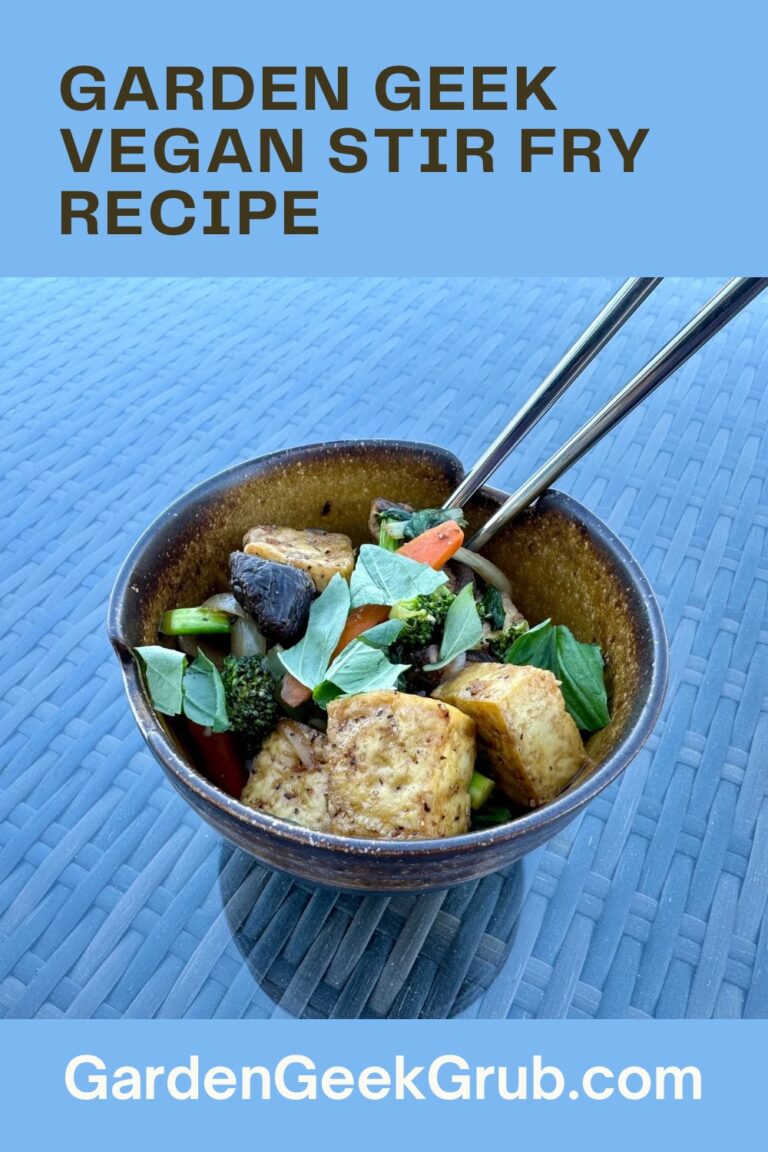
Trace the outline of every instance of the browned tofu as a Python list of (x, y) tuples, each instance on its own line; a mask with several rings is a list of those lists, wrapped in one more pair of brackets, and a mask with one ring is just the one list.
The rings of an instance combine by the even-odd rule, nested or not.
[(323, 753), (328, 773), (328, 807), (332, 831), (342, 835), (388, 839), (416, 839), (453, 836), (468, 831), (470, 823), (469, 785), (475, 760), (475, 723), (458, 710), (442, 702), (395, 691), (378, 691), (337, 698), (328, 705), (328, 729)]
[(243, 552), (305, 570), (319, 591), (324, 589), (337, 572), (348, 582), (351, 576), (355, 560), (352, 542), (348, 536), (338, 533), (331, 533), (318, 529), (297, 529), (285, 527), (263, 525), (253, 527), (246, 532), (243, 543)]
[(511, 800), (527, 807), (536, 807), (557, 796), (575, 776), (585, 761), (585, 753), (579, 731), (565, 708), (558, 682), (551, 672), (532, 667), (490, 663), (482, 663), (469, 666), (434, 691), (433, 696), (460, 709), (476, 721), (478, 749), (498, 783)]
[(327, 780), (325, 769), (318, 755), (323, 741), (323, 735), (308, 726), (282, 718), (275, 729), (265, 740), (260, 751), (253, 759), (250, 777), (241, 795), (241, 801), (252, 808), (318, 831), (328, 831)]

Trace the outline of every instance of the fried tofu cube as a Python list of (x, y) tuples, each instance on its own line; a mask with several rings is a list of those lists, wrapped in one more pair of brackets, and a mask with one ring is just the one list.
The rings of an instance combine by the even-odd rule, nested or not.
[(243, 552), (280, 563), (288, 564), (306, 571), (319, 591), (324, 589), (337, 572), (349, 582), (355, 562), (354, 551), (350, 538), (344, 534), (327, 532), (320, 529), (300, 529), (263, 525), (250, 528), (245, 534), (243, 542)]
[(259, 752), (253, 759), (250, 777), (241, 795), (241, 802), (254, 809), (320, 831), (328, 831), (327, 778), (319, 753), (324, 738), (322, 734), (307, 726), (288, 719), (281, 719), (274, 730), (266, 738)]
[(580, 734), (571, 716), (567, 713), (557, 679), (551, 672), (528, 666), (490, 663), (471, 664), (434, 691), (433, 696), (454, 706), (473, 718), (477, 726), (478, 751), (486, 758), (489, 769), (502, 789), (512, 801), (526, 807), (536, 807), (554, 798), (570, 783), (584, 763), (585, 753)]
[(337, 698), (328, 704), (328, 729), (323, 753), (328, 773), (328, 807), (332, 831), (341, 835), (387, 839), (418, 839), (453, 836), (468, 831), (470, 824), (469, 786), (475, 759), (475, 723), (460, 711), (442, 702), (395, 691), (384, 690)]

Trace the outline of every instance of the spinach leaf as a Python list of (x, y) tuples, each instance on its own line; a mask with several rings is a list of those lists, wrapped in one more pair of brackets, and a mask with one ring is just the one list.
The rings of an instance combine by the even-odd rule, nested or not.
[(437, 525), (452, 520), (456, 522), (461, 528), (465, 527), (467, 522), (461, 508), (452, 508), (448, 509), (430, 509), (414, 512), (405, 524), (404, 537), (406, 541), (413, 539)]
[(351, 603), (352, 608), (368, 604), (379, 604), (392, 605), (402, 600), (409, 600), (419, 595), (428, 595), (447, 581), (446, 574), (434, 570), (427, 565), (395, 553), (390, 553), (376, 545), (364, 544), (360, 548), (357, 562), (350, 581)]
[(138, 656), (148, 692), (155, 710), (163, 714), (173, 716), (177, 715), (182, 711), (183, 679), (187, 661), (182, 652), (156, 645), (137, 647), (134, 651)]
[(438, 524), (453, 520), (462, 528), (467, 525), (461, 508), (441, 509), (428, 509), (417, 511), (410, 511), (391, 507), (380, 512), (378, 516), (380, 528), (379, 545), (390, 550), (396, 548), (399, 542), (410, 541)]
[(390, 619), (372, 627), (361, 634), (358, 639), (374, 648), (387, 649), (397, 639), (405, 624), (404, 620)]
[(409, 665), (392, 664), (382, 652), (359, 638), (348, 644), (329, 667), (324, 681), (316, 687), (312, 695), (317, 703), (324, 703), (340, 694), (352, 694), (394, 688), (400, 675), (408, 669)]
[(503, 630), (505, 619), (505, 610), (500, 592), (494, 586), (487, 586), (480, 603), (480, 612), (482, 619), (487, 620), (493, 632)]
[(475, 602), (472, 584), (465, 586), (453, 601), (447, 613), (438, 661), (424, 666), (427, 671), (441, 669), (463, 652), (479, 644), (483, 636), (482, 625)]
[(603, 670), (604, 662), (599, 646), (577, 641), (569, 629), (563, 625), (553, 625), (547, 620), (518, 637), (506, 654), (505, 662), (517, 665), (530, 665), (551, 671), (559, 681), (567, 710), (581, 730), (593, 731), (604, 727), (610, 720)]
[(350, 609), (350, 596), (349, 587), (338, 572), (311, 606), (306, 633), (296, 645), (278, 653), (278, 657), (284, 669), (311, 690), (324, 679), (331, 657), (343, 630)]
[(479, 828), (493, 826), (510, 822), (512, 818), (512, 814), (510, 810), (504, 806), (488, 803), (481, 808), (472, 812), (472, 826)]
[(221, 677), (216, 667), (200, 649), (196, 658), (186, 671), (183, 682), (183, 712), (190, 720), (205, 727), (209, 727), (215, 732), (222, 732), (228, 730), (229, 722), (226, 709), (225, 692)]

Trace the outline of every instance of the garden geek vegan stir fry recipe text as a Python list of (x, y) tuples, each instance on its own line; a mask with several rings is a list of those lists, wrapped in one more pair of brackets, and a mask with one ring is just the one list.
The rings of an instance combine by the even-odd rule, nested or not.
[(255, 525), (229, 559), (230, 587), (195, 607), (171, 607), (158, 623), (163, 643), (135, 649), (154, 709), (179, 718), (201, 771), (210, 781), (251, 808), (315, 830), (353, 837), (412, 839), (448, 837), (511, 820), (522, 811), (549, 802), (569, 784), (587, 762), (581, 736), (610, 722), (600, 647), (577, 641), (565, 625), (548, 620), (530, 626), (513, 605), (513, 580), (480, 555), (463, 548), (462, 510), (417, 510), (382, 499), (374, 501), (368, 523), (372, 541), (355, 550), (348, 536), (312, 528)]

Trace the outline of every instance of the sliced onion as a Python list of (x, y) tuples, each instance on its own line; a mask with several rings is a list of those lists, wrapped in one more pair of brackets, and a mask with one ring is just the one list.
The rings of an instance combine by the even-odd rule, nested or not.
[(194, 660), (197, 656), (199, 648), (197, 641), (192, 635), (180, 635), (175, 638), (179, 648), (190, 661)]
[(266, 641), (251, 618), (237, 617), (233, 623), (231, 633), (231, 654), (238, 658), (256, 655), (263, 656), (266, 652)]
[(232, 616), (243, 618), (247, 617), (246, 612), (231, 593), (218, 593), (207, 598), (201, 606), (212, 610), (224, 612)]
[(193, 661), (201, 651), (220, 671), (224, 658), (221, 651), (214, 646), (206, 643), (204, 639), (188, 635), (176, 637), (178, 647), (185, 655), (189, 662)]
[(280, 726), (281, 733), (286, 738), (293, 748), (305, 769), (310, 769), (314, 767), (314, 759), (312, 742), (304, 733), (299, 725), (289, 720), (284, 720)]
[(443, 669), (441, 675), (441, 683), (450, 679), (461, 671), (464, 667), (466, 663), (467, 655), (465, 651), (457, 656), (447, 665)]
[(468, 566), (480, 576), (485, 582), (511, 598), (512, 594), (512, 586), (508, 578), (499, 568), (484, 557), (461, 546), (454, 554), (454, 559)]

